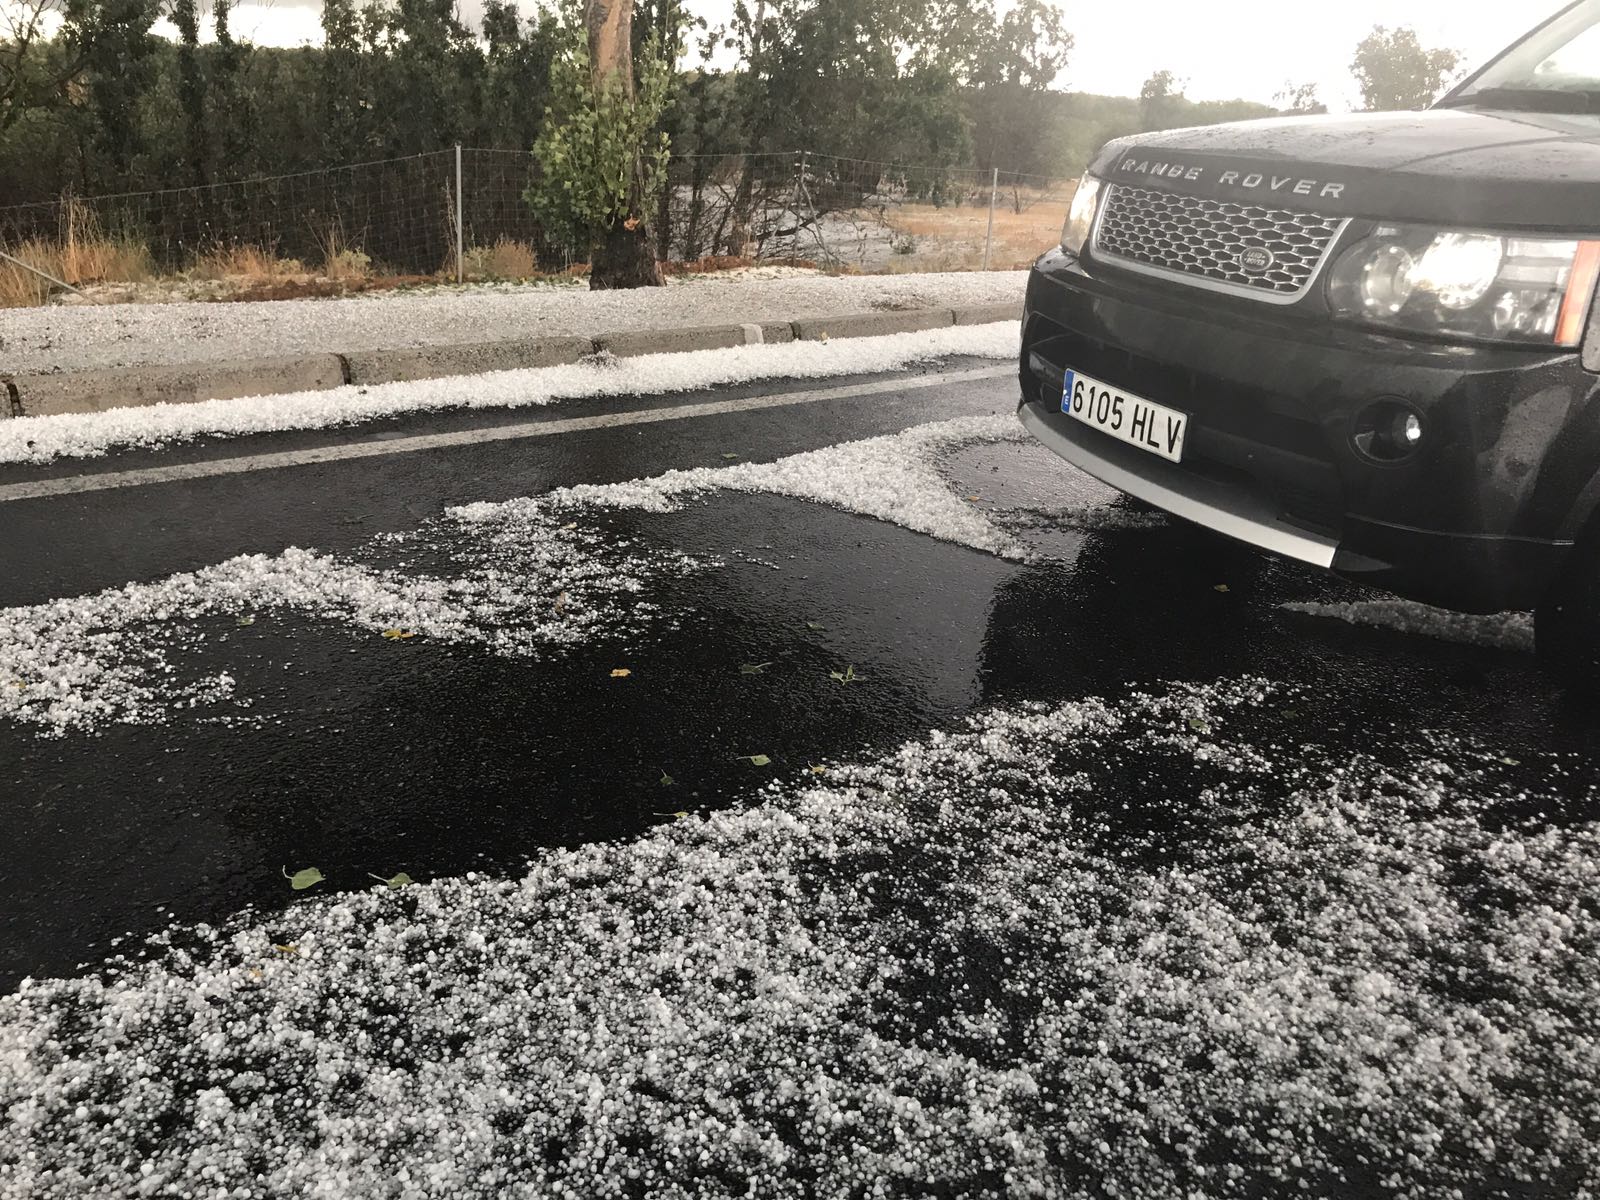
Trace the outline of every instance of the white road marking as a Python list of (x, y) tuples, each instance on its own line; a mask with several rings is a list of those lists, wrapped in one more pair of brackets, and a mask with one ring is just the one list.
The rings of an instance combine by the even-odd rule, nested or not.
[(1010, 364), (929, 375), (912, 379), (898, 378), (834, 387), (771, 394), (588, 417), (522, 423), (448, 433), (383, 438), (289, 451), (244, 456), (126, 471), (96, 473), (29, 482), (0, 485), (0, 503), (39, 498), (143, 486), (491, 442), (557, 436), (562, 434), (720, 415), (895, 392), (936, 388), (1009, 376), (1016, 369)]

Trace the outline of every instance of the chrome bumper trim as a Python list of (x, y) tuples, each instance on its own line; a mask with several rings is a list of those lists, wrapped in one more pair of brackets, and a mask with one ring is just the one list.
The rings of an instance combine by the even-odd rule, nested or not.
[(1175, 515), (1260, 548), (1323, 568), (1331, 567), (1338, 546), (1337, 541), (1286, 523), (1249, 497), (1199, 476), (1184, 476), (1181, 490), (1131, 471), (1066, 438), (1051, 428), (1031, 405), (1024, 405), (1018, 413), (1023, 426), (1051, 451), (1102, 482)]

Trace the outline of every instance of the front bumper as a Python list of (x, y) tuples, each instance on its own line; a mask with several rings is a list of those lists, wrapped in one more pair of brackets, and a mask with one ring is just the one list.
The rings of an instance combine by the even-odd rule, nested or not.
[[(1158, 286), (1091, 268), (1058, 251), (1041, 258), (1030, 277), (1024, 321), (1021, 420), (1048, 447), (1097, 478), (1164, 509), (1252, 544), (1416, 599), (1471, 611), (1533, 606), (1543, 597), (1587, 518), (1600, 457), (1600, 378), (1583, 370), (1576, 354), (1415, 341), (1376, 334), (1173, 285)], [(1172, 464), (1089, 428), (1059, 411), (1063, 376), (1068, 366), (1191, 415), (1182, 464)], [(1379, 398), (1399, 399), (1423, 417), (1424, 437), (1416, 455), (1401, 463), (1376, 464), (1359, 453), (1352, 440), (1359, 413)]]

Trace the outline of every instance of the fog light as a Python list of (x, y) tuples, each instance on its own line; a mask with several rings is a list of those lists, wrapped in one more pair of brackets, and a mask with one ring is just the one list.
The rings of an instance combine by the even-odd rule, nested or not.
[(1365, 458), (1382, 463), (1395, 463), (1410, 457), (1423, 440), (1425, 430), (1422, 418), (1406, 404), (1397, 400), (1380, 400), (1370, 405), (1358, 415), (1352, 435), (1352, 443)]

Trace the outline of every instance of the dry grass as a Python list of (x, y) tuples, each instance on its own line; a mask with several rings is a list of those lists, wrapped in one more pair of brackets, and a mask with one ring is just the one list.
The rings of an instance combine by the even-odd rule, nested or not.
[(374, 273), (372, 260), (356, 243), (347, 238), (341, 225), (335, 224), (330, 226), (316, 238), (322, 257), (320, 274), (322, 278), (341, 283), (369, 280)]
[[(989, 214), (987, 204), (938, 207), (930, 205), (904, 205), (888, 213), (886, 221), (908, 251), (894, 254), (885, 269), (890, 272), (975, 269), (981, 266)], [(994, 269), (1013, 269), (1026, 266), (1042, 252), (1057, 242), (1070, 199), (1070, 186), (1061, 195), (1002, 193), (995, 213), (994, 238), (989, 265)]]
[[(489, 246), (472, 246), (463, 254), (464, 278), (473, 281), (517, 281), (537, 278), (541, 276), (533, 249), (529, 243), (502, 236)], [(456, 263), (452, 259), (443, 274), (453, 278)]]
[[(131, 239), (104, 234), (90, 209), (76, 202), (65, 206), (61, 231), (57, 239), (34, 239), (10, 246), (0, 246), (7, 254), (72, 286), (82, 286), (105, 282), (134, 282), (149, 279), (154, 272), (147, 248)], [(12, 263), (0, 259), (0, 307), (36, 306), (46, 302), (56, 285)]]
[(253, 282), (275, 280), (306, 274), (306, 267), (298, 260), (280, 258), (258, 247), (250, 245), (235, 245), (228, 247), (220, 247), (199, 256), (188, 274), (192, 278), (212, 280), (235, 279)]

